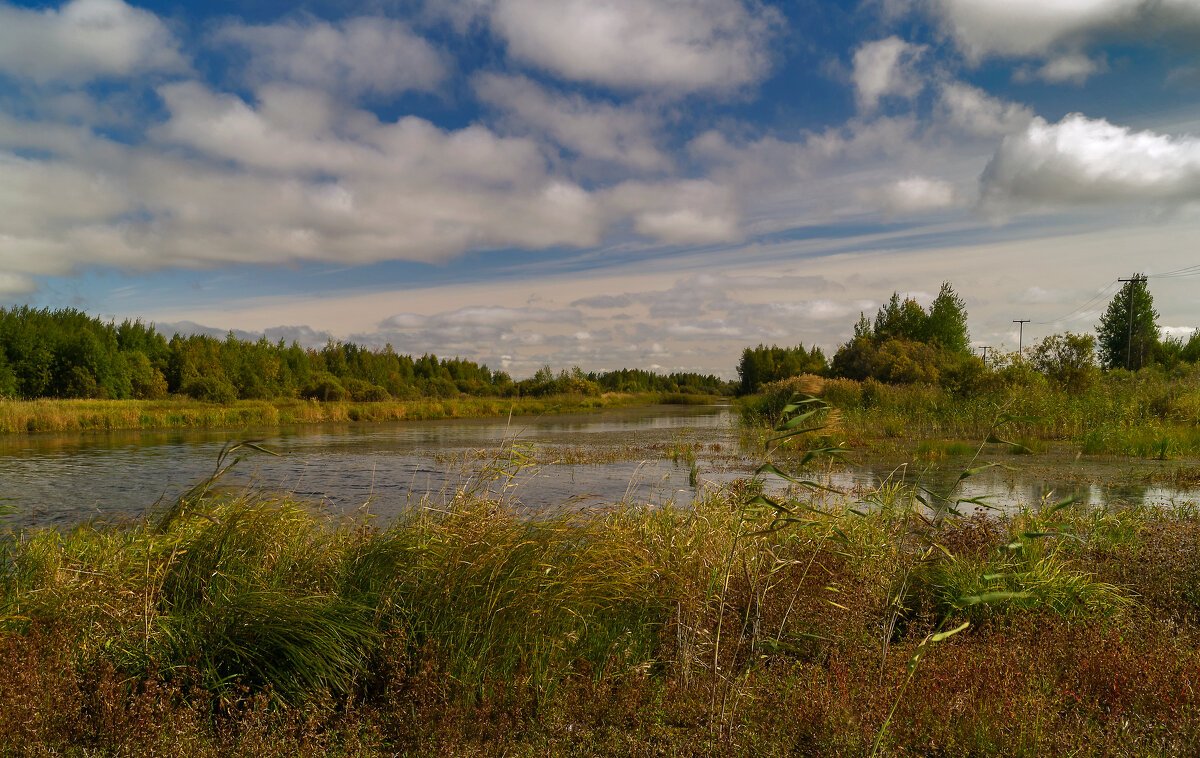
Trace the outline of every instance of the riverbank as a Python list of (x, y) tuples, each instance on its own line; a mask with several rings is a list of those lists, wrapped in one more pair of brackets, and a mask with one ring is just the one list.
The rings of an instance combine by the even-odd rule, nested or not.
[(1021, 444), (1019, 450), (1040, 451), (1049, 442), (1067, 442), (1081, 455), (1109, 455), (1165, 460), (1200, 457), (1200, 371), (1188, 368), (1173, 372), (1146, 370), (1135, 373), (1113, 371), (1096, 377), (1088, 387), (1073, 388), (1031, 373), (999, 378), (991, 384), (957, 393), (935, 385), (893, 385), (876, 382), (802, 376), (766, 385), (762, 393), (737, 400), (751, 426), (767, 428), (774, 424), (780, 410), (797, 392), (817, 395), (837, 409), (836, 423), (830, 434), (852, 447), (885, 454), (897, 448), (896, 442), (926, 442), (932, 451), (939, 445), (970, 447), (995, 432), (1004, 439)]
[(1031, 507), (1003, 519), (921, 519), (914, 499), (893, 490), (869, 492), (870, 509), (818, 496), (783, 520), (741, 486), (712, 492), (692, 507), (622, 507), (528, 519), (470, 497), (418, 511), (385, 529), (363, 520), (331, 521), (295, 501), (254, 494), (192, 502), (172, 514), (121, 527), (83, 526), (70, 532), (32, 530), (10, 538), (0, 575), (0, 755), (213, 755), (823, 755), (1183, 755), (1200, 748), (1200, 580), (1200, 519), (1194, 509), (1091, 512), (1074, 505)]
[(720, 398), (696, 395), (607, 393), (599, 396), (572, 394), (530, 398), (486, 398), (472, 397), (372, 402), (322, 402), (295, 399), (279, 400), (245, 400), (223, 405), (180, 398), (164, 400), (76, 400), (72, 399), (0, 400), (0, 433), (65, 432), (100, 430), (120, 430), (258, 428), (308, 424), (476, 418), (580, 412), (667, 403), (690, 403), (717, 402)]

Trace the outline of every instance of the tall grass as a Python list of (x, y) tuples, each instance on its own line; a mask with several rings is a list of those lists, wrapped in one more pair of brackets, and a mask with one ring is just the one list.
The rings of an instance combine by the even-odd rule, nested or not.
[[(1113, 371), (1101, 376), (1083, 391), (1060, 385), (1033, 372), (1008, 382), (996, 381), (967, 394), (957, 394), (940, 387), (925, 385), (889, 385), (870, 380), (861, 382), (842, 379), (824, 380), (812, 391), (842, 411), (840, 426), (847, 441), (860, 448), (888, 438), (924, 441), (982, 439), (999, 410), (1028, 420), (1010, 426), (1009, 433), (1027, 442), (1068, 441), (1083, 453), (1167, 459), (1200, 455), (1200, 368), (1170, 372), (1149, 369), (1134, 373)], [(755, 423), (773, 424), (778, 410), (797, 388), (783, 382), (765, 386), (761, 395), (741, 400), (744, 415)]]
[[(76, 752), (99, 743), (129, 755), (170, 733), (198, 754), (243, 750), (256, 725), (274, 724), (278, 751), (308, 743), (313, 754), (647, 753), (670, 743), (679, 754), (917, 754), (936, 743), (943, 754), (1177, 753), (1200, 740), (1200, 702), (1187, 680), (1200, 664), (1200, 575), (1185, 557), (1199, 544), (1196, 513), (1096, 512), (1071, 503), (1036, 504), (1004, 518), (957, 517), (920, 489), (882, 488), (857, 502), (817, 486), (796, 486), (786, 498), (765, 496), (761, 479), (710, 489), (695, 503), (648, 508), (632, 503), (528, 517), (503, 500), (486, 499), (478, 482), (387, 525), (363, 515), (333, 519), (289, 498), (200, 487), (186, 504), (144, 522), (10, 533), (0, 570), (0, 711), (0, 753), (17, 753), (34, 738), (45, 752)], [(500, 456), (482, 478), (508, 475), (520, 456)], [(119, 714), (128, 711), (163, 729), (135, 728)], [(801, 479), (795, 462), (762, 469)]]
[(652, 393), (634, 395), (610, 393), (602, 396), (564, 395), (533, 398), (481, 398), (471, 397), (373, 402), (320, 402), (305, 400), (241, 400), (228, 405), (201, 402), (184, 398), (165, 400), (69, 400), (47, 399), (23, 401), (0, 399), (0, 433), (134, 429), (201, 428), (238, 428), (329, 423), (377, 422), (487, 417), (585, 411), (679, 401), (676, 396)]

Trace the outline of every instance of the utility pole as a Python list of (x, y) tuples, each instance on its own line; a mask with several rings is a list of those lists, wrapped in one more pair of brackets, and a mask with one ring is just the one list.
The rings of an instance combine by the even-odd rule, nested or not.
[(987, 352), (991, 346), (981, 346), (982, 355), (982, 359), (986, 367)]
[(1132, 278), (1126, 279), (1118, 279), (1119, 282), (1128, 283), (1127, 309), (1129, 318), (1128, 322), (1127, 351), (1126, 370), (1130, 371), (1131, 357), (1133, 314), (1132, 306), (1133, 292), (1135, 283), (1146, 281), (1146, 277), (1136, 273)]
[(1019, 323), (1019, 349), (1018, 354), (1021, 355), (1023, 351), (1023, 323), (1030, 323), (1030, 319), (1025, 319), (1023, 320), (1013, 320), (1013, 323)]

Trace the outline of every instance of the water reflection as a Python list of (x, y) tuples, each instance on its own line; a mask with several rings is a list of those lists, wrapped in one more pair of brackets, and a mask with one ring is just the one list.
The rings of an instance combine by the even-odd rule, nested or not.
[[(11, 498), (21, 507), (18, 523), (64, 525), (120, 513), (137, 517), (161, 498), (170, 500), (212, 471), (219, 452), (228, 441), (257, 437), (283, 457), (251, 456), (236, 470), (228, 483), (276, 490), (323, 502), (333, 511), (352, 511), (365, 505), (384, 518), (396, 515), (422, 497), (443, 498), (460, 489), (470, 489), (535, 510), (562, 505), (587, 506), (628, 500), (641, 503), (690, 502), (703, 486), (717, 486), (750, 475), (756, 456), (741, 452), (735, 412), (725, 406), (668, 406), (549, 417), (323, 426), (235, 432), (176, 431), (0, 436), (0, 499)], [(1188, 463), (1081, 459), (1063, 448), (1044, 455), (1000, 458), (1013, 467), (984, 470), (958, 484), (954, 498), (983, 498), (991, 507), (1005, 510), (1078, 495), (1089, 504), (1144, 503), (1163, 505), (1200, 498), (1200, 491), (1147, 483)], [(813, 475), (854, 497), (890, 482), (948, 494), (969, 459), (947, 458), (932, 464), (907, 460), (902, 451), (890, 462), (851, 457), (849, 466)], [(508, 440), (545, 452), (538, 465), (518, 466), (516, 460), (493, 457)], [(685, 458), (671, 455), (683, 447), (696, 453), (698, 478)]]
[[(392, 517), (423, 496), (439, 498), (466, 487), (537, 509), (569, 503), (610, 503), (626, 498), (644, 503), (689, 502), (696, 494), (687, 469), (662, 458), (660, 450), (680, 439), (723, 440), (728, 447), (733, 444), (733, 414), (727, 406), (666, 406), (532, 418), (439, 421), (392, 424), (330, 425), (238, 432), (221, 431), (117, 432), (74, 435), (52, 434), (0, 438), (0, 498), (11, 498), (20, 505), (20, 523), (64, 525), (121, 514), (137, 517), (160, 499), (171, 500), (210, 472), (226, 442), (254, 437), (283, 456), (250, 455), (231, 475), (229, 484), (261, 487), (324, 502), (331, 510), (349, 511), (369, 503), (372, 513)], [(649, 460), (619, 460), (602, 464), (525, 466), (512, 478), (480, 475), (480, 468), (517, 470), (517, 463), (489, 457), (509, 440), (536, 446), (647, 451)]]

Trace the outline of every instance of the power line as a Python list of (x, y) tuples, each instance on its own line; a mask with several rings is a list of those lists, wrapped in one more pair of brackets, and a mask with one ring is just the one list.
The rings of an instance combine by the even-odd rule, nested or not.
[(1185, 278), (1200, 275), (1200, 264), (1198, 264), (1158, 274), (1153, 274), (1148, 276), (1148, 278), (1157, 279)]
[(1120, 280), (1115, 279), (1081, 305), (1059, 318), (1045, 321), (1030, 322), (1039, 325), (1052, 325), (1064, 321), (1077, 313), (1081, 312), (1097, 301), (1106, 296), (1114, 285), (1118, 284)]

